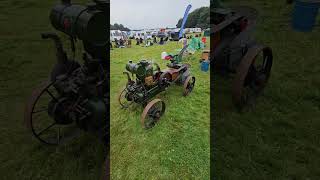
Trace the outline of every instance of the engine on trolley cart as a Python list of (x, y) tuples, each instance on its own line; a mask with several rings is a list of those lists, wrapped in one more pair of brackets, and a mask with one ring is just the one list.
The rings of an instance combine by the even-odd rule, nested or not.
[(272, 52), (271, 48), (256, 42), (252, 35), (256, 24), (256, 19), (258, 16), (258, 12), (253, 8), (242, 6), (235, 6), (237, 7), (223, 8), (213, 8), (213, 34), (212, 38), (213, 46), (213, 51), (210, 56), (212, 58), (211, 62), (213, 63), (214, 71), (224, 74), (234, 74), (234, 78), (232, 86), (232, 96), (234, 104), (240, 109), (241, 109), (250, 103), (262, 92), (268, 81), (270, 76), (273, 58)]
[[(190, 73), (190, 64), (182, 64), (176, 61), (178, 57), (173, 57), (170, 63), (167, 64), (168, 69), (160, 70), (159, 64), (146, 60), (142, 60), (137, 63), (133, 63), (132, 61), (129, 61), (126, 66), (126, 72), (124, 72), (128, 79), (126, 87), (121, 92), (118, 99), (120, 104), (122, 108), (128, 108), (132, 103), (136, 103), (140, 104), (145, 107), (141, 117), (141, 123), (143, 127), (147, 129), (153, 127), (161, 117), (165, 111), (165, 104), (162, 100), (158, 99), (153, 99), (156, 95), (165, 90), (173, 84), (183, 85), (184, 89), (183, 91), (183, 95), (186, 96), (193, 90), (195, 83), (195, 78)], [(178, 56), (182, 56), (182, 54), (186, 48), (183, 48)]]

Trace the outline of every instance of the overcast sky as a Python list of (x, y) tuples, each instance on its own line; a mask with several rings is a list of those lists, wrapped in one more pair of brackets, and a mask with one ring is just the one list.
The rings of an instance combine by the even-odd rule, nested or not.
[(175, 27), (179, 19), (183, 17), (186, 8), (190, 3), (192, 6), (190, 12), (200, 7), (209, 6), (211, 0), (110, 0), (111, 12), (110, 20), (111, 24), (117, 23), (122, 24), (126, 27), (132, 29), (155, 28)]

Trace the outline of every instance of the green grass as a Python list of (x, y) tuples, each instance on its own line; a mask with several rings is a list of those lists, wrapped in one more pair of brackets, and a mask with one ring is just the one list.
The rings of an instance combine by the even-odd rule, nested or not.
[[(219, 76), (214, 76), (214, 108), (214, 118), (215, 130), (214, 154), (214, 160), (212, 164), (214, 168), (214, 176), (218, 179), (319, 179), (320, 155), (320, 97), (320, 68), (319, 64), (320, 50), (320, 28), (316, 27), (312, 33), (306, 33), (294, 32), (290, 26), (290, 21), (292, 6), (287, 6), (284, 1), (264, 1), (250, 0), (242, 3), (259, 9), (260, 15), (255, 35), (259, 42), (272, 47), (274, 55), (274, 63), (271, 78), (262, 96), (257, 99), (256, 105), (245, 112), (239, 114), (231, 103), (231, 79)], [(235, 0), (227, 2), (235, 4), (240, 4)]]
[[(43, 32), (54, 31), (51, 27), (48, 16), (50, 9), (59, 1), (45, 1), (31, 0), (27, 1), (17, 0), (0, 0), (0, 66), (0, 111), (0, 169), (1, 179), (91, 179), (95, 180), (100, 178), (102, 170), (101, 168), (104, 162), (105, 152), (103, 145), (100, 141), (93, 137), (85, 135), (76, 141), (66, 145), (58, 147), (53, 147), (44, 145), (32, 137), (31, 133), (27, 129), (23, 120), (24, 106), (32, 91), (39, 83), (47, 79), (50, 71), (55, 62), (55, 54), (52, 41), (41, 40), (40, 33)], [(82, 0), (83, 3), (88, 1)]]
[(210, 78), (209, 73), (201, 72), (199, 62), (201, 52), (198, 52), (185, 58), (183, 62), (192, 64), (191, 72), (196, 78), (196, 83), (195, 88), (189, 96), (182, 97), (183, 87), (179, 86), (170, 86), (166, 92), (161, 93), (156, 97), (163, 100), (166, 105), (166, 111), (157, 125), (150, 130), (146, 130), (141, 127), (140, 118), (143, 108), (141, 105), (134, 105), (127, 109), (121, 109), (116, 97), (124, 87), (126, 83), (127, 79), (122, 73), (125, 69), (125, 64), (130, 60), (137, 62), (142, 59), (151, 59), (158, 63), (162, 69), (166, 68), (166, 61), (160, 59), (161, 52), (175, 52), (175, 49), (181, 48), (181, 44), (177, 44), (177, 42), (171, 42), (163, 46), (159, 45), (152, 46), (147, 48), (134, 45), (130, 48), (118, 49), (112, 50), (110, 62), (111, 66), (110, 78), (111, 94), (110, 104), (111, 104), (111, 166), (111, 179), (209, 179), (210, 155), (209, 143), (210, 101)]

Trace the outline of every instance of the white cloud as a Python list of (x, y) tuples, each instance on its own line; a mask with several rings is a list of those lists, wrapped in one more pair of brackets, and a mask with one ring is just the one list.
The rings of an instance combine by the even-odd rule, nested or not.
[(175, 27), (179, 19), (183, 17), (186, 8), (190, 3), (192, 6), (190, 12), (200, 7), (209, 6), (210, 2), (209, 0), (110, 0), (110, 20), (111, 24), (118, 23), (130, 28), (131, 29), (153, 28), (170, 27)]

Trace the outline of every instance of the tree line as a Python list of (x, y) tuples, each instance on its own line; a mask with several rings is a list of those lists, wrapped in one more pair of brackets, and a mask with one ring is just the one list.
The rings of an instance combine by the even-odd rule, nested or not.
[(126, 27), (125, 27), (121, 24), (115, 23), (114, 25), (110, 24), (110, 30), (117, 30), (126, 31), (130, 31), (130, 29)]
[[(208, 7), (203, 7), (196, 9), (189, 14), (185, 25), (185, 28), (193, 28), (197, 27), (200, 28), (205, 29), (210, 27), (210, 8)], [(182, 17), (178, 22), (176, 26), (178, 28), (180, 28), (182, 24)]]

